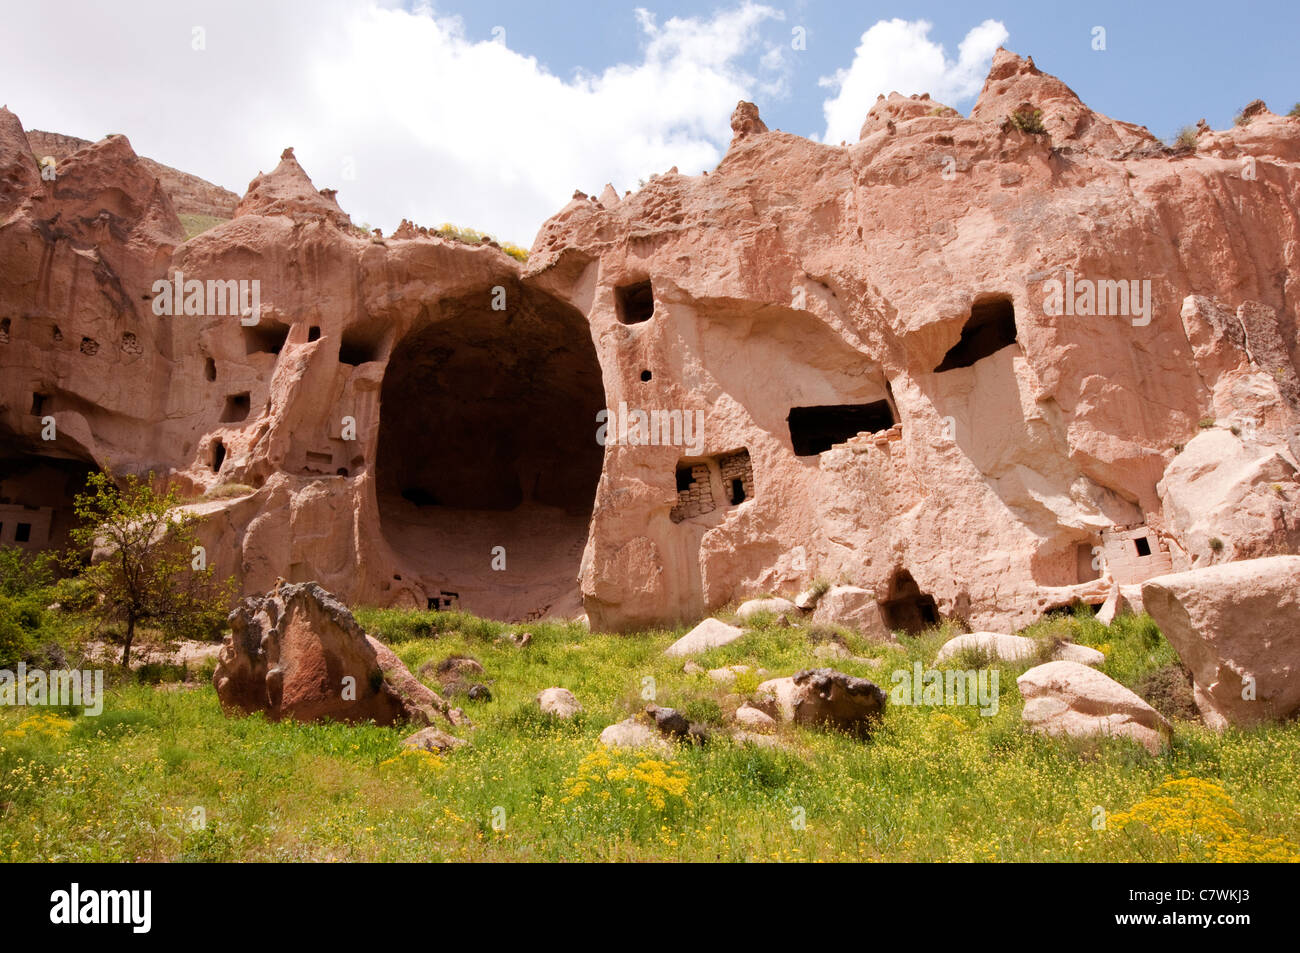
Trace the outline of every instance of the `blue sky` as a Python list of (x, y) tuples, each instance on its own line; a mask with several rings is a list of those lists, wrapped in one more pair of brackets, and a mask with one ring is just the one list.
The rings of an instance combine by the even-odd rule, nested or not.
[[(1101, 113), (1145, 125), (1163, 139), (1201, 118), (1223, 129), (1243, 105), (1257, 96), (1282, 113), (1300, 98), (1295, 40), (1300, 34), (1300, 3), (1179, 3), (996, 3), (689, 2), (593, 3), (426, 0), (133, 0), (129, 3), (65, 0), (53, 18), (45, 4), (11, 4), (5, 12), (7, 34), (24, 38), (0, 59), (0, 95), (28, 126), (95, 139), (113, 131), (127, 133), (137, 151), (242, 193), (256, 172), (271, 168), (289, 144), (319, 187), (332, 186), (352, 219), (391, 230), (403, 216), (429, 226), (455, 221), (528, 245), (541, 222), (565, 203), (575, 188), (597, 193), (607, 180), (622, 191), (676, 164), (686, 174), (712, 168), (727, 148), (730, 112), (739, 98), (755, 100), (769, 126), (828, 141), (853, 140), (876, 92), (928, 92), (968, 113), (998, 43), (1033, 58)], [(1105, 51), (1092, 49), (1094, 27), (1105, 28)], [(796, 28), (806, 37), (805, 50), (793, 49)]]
[[(1226, 127), (1239, 109), (1254, 98), (1263, 98), (1275, 111), (1286, 112), (1300, 97), (1300, 2), (1264, 2), (1148, 2), (1144, 0), (1060, 4), (1048, 2), (934, 2), (890, 3), (807, 0), (773, 6), (786, 12), (786, 22), (769, 24), (772, 36), (785, 40), (794, 25), (806, 26), (809, 44), (805, 56), (795, 57), (790, 97), (758, 103), (768, 125), (805, 135), (823, 132), (821, 77), (849, 63), (862, 33), (880, 19), (929, 20), (934, 26), (929, 36), (952, 52), (970, 28), (988, 18), (1002, 21), (1010, 35), (1006, 47), (1033, 58), (1039, 67), (1062, 78), (1090, 107), (1115, 118), (1145, 125), (1161, 138), (1172, 138), (1180, 128), (1204, 117), (1216, 128)], [(457, 12), (465, 21), (469, 32), (489, 36), (494, 25), (506, 26), (509, 46), (534, 57), (559, 76), (580, 68), (591, 71), (634, 59), (643, 39), (635, 32), (635, 8), (649, 8), (660, 18), (696, 16), (728, 5), (677, 0), (588, 4), (541, 4), (527, 0), (481, 0), (473, 3), (438, 3), (438, 9)], [(1091, 47), (1093, 26), (1106, 28), (1107, 50), (1096, 53)], [(965, 114), (974, 102), (957, 104)]]

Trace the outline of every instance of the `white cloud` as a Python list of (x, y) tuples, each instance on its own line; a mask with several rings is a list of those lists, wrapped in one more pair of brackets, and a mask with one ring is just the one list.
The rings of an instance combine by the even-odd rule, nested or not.
[(980, 91), (994, 52), (1010, 36), (1002, 22), (989, 19), (970, 30), (959, 45), (956, 62), (948, 58), (942, 45), (928, 39), (932, 24), (926, 20), (908, 21), (897, 19), (879, 21), (862, 34), (852, 65), (820, 80), (821, 85), (838, 91), (823, 104), (827, 127), (823, 138), (825, 142), (856, 141), (864, 118), (879, 95), (896, 91), (905, 95), (925, 93), (950, 106), (972, 99)]
[[(60, 6), (56, 23), (47, 4), (18, 4), (6, 12), (6, 33), (25, 38), (0, 57), (0, 86), (11, 91), (9, 105), (27, 126), (91, 138), (124, 131), (138, 152), (242, 193), (254, 173), (274, 167), (282, 148), (290, 144), (318, 187), (338, 187), (340, 203), (354, 218), (391, 230), (403, 216), (431, 226), (452, 220), (528, 245), (541, 222), (565, 203), (575, 187), (597, 192), (609, 180), (622, 190), (673, 165), (692, 173), (716, 164), (730, 136), (728, 119), (736, 101), (780, 81), (779, 64), (764, 61), (763, 23), (783, 18), (780, 12), (749, 0), (707, 18), (674, 17), (661, 24), (646, 10), (636, 12), (643, 39), (642, 61), (562, 78), (507, 45), (486, 37), (468, 36), (461, 20), (421, 7), (405, 10), (390, 0), (325, 0), (308, 8), (251, 0), (175, 4), (169, 0), (133, 3), (128, 18), (115, 5), (86, 0)], [(203, 29), (204, 50), (193, 49), (196, 26)], [(343, 178), (349, 163), (356, 178)]]

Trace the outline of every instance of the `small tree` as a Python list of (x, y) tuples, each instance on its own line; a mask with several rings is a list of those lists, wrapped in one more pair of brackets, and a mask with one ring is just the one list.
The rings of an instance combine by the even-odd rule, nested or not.
[[(75, 549), (65, 557), (96, 596), (92, 612), (103, 622), (121, 622), (125, 627), (122, 665), (127, 667), (137, 625), (146, 621), (159, 627), (168, 639), (206, 636), (220, 625), (231, 599), (231, 584), (215, 585), (210, 567), (194, 553), (198, 541), (193, 527), (199, 518), (177, 509), (181, 503), (174, 487), (158, 495), (149, 481), (130, 475), (118, 485), (109, 474), (91, 473), (85, 493), (77, 495), (73, 505), (82, 525), (71, 532)], [(93, 552), (89, 565), (82, 565), (82, 553)]]

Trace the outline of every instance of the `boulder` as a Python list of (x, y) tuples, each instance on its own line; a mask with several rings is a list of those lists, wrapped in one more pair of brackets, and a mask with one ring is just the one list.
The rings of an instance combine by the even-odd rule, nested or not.
[(875, 641), (892, 642), (896, 640), (885, 624), (873, 591), (854, 586), (841, 585), (830, 587), (818, 602), (812, 618), (814, 624), (844, 626), (855, 630), (864, 636)]
[(539, 693), (536, 700), (541, 711), (561, 719), (571, 719), (584, 709), (570, 690), (558, 687), (550, 687)]
[(736, 612), (736, 618), (742, 622), (746, 622), (755, 616), (766, 613), (778, 617), (785, 614), (787, 618), (798, 616), (800, 612), (794, 602), (779, 597), (748, 600), (740, 605)]
[(455, 748), (469, 743), (464, 740), (451, 735), (433, 726), (429, 726), (418, 731), (404, 739), (402, 743), (405, 748), (428, 751), (437, 754), (442, 754)]
[[(742, 664), (737, 664), (710, 670), (706, 674), (710, 680), (722, 686), (728, 686), (733, 685), (739, 675), (748, 673), (752, 670), (750, 666)], [(761, 669), (758, 674), (765, 674)]]
[(754, 705), (747, 703), (739, 707), (735, 713), (734, 718), (736, 725), (747, 731), (762, 733), (769, 733), (776, 730), (777, 721), (770, 715)]
[(825, 590), (821, 590), (810, 588), (799, 593), (793, 601), (795, 606), (802, 611), (806, 612), (810, 612), (815, 609)]
[(1129, 614), (1133, 612), (1132, 606), (1119, 585), (1112, 587), (1104, 603), (1097, 613), (1096, 617), (1099, 622), (1108, 626), (1120, 615)]
[(1074, 737), (1105, 736), (1128, 737), (1143, 745), (1151, 753), (1157, 753), (1172, 737), (1172, 727), (1167, 720), (1132, 691), (1105, 675), (1085, 665), (1071, 661), (1053, 661), (1029, 669), (1016, 680), (1025, 702), (1022, 720), (1034, 730), (1053, 735), (1063, 734)]
[[(1011, 662), (1033, 659), (1046, 648), (1040, 640), (1008, 634), (988, 632), (975, 632), (961, 635), (950, 640), (941, 647), (936, 657), (936, 664), (946, 661), (969, 649), (980, 650), (996, 660)], [(1058, 642), (1053, 650), (1053, 659), (1066, 660), (1092, 666), (1102, 665), (1106, 658), (1099, 650), (1067, 642)]]
[(710, 649), (728, 644), (740, 638), (744, 633), (743, 629), (730, 625), (715, 618), (709, 618), (704, 620), (689, 632), (666, 649), (664, 654), (671, 656), (683, 656), (701, 653)]
[(229, 616), (231, 631), (224, 641), (213, 680), (223, 712), (263, 712), (271, 721), (286, 718), (301, 721), (330, 719), (352, 722), (371, 720), (384, 725), (412, 722), (426, 726), (447, 712), (447, 703), (420, 683), (387, 647), (365, 635), (345, 606), (314, 582), (278, 586), (265, 596), (245, 598)]
[(886, 693), (869, 680), (855, 677), (828, 668), (802, 670), (791, 677), (771, 680), (758, 685), (759, 698), (754, 706), (772, 717), (798, 724), (843, 731), (860, 736), (868, 734), (883, 713)]
[(1192, 673), (1195, 702), (1207, 725), (1216, 728), (1285, 719), (1300, 711), (1300, 556), (1275, 556), (1230, 563), (1156, 577), (1142, 584), (1144, 606)]
[(599, 742), (609, 747), (636, 749), (649, 749), (657, 752), (666, 753), (672, 750), (671, 744), (653, 727), (638, 717), (634, 716), (608, 726), (599, 735)]

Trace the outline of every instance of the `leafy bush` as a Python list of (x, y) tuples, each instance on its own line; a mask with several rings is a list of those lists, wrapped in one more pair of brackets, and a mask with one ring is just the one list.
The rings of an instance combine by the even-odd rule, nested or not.
[(1287, 114), (1288, 117), (1293, 118), (1300, 118), (1300, 103), (1296, 103), (1292, 108)]
[(1025, 133), (1036, 135), (1046, 134), (1047, 130), (1042, 121), (1043, 114), (1042, 110), (1022, 106), (1008, 116), (1004, 128), (1010, 127)]
[(45, 590), (53, 584), (55, 560), (50, 555), (42, 553), (30, 553), (18, 547), (5, 546), (0, 548), (0, 595), (12, 597), (24, 596), (36, 590)]

